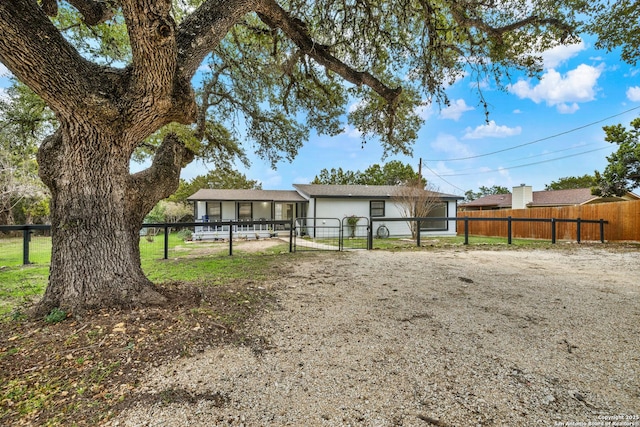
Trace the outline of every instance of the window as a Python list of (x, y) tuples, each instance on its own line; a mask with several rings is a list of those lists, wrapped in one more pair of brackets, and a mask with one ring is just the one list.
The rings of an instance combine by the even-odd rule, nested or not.
[(385, 201), (378, 201), (372, 200), (370, 203), (370, 217), (384, 217), (385, 215)]
[(207, 202), (207, 214), (209, 221), (219, 221), (222, 219), (221, 216), (221, 203), (219, 202)]
[[(432, 220), (430, 221), (424, 221), (420, 223), (420, 227), (421, 231), (429, 231), (448, 230), (448, 222), (445, 220)], [(439, 203), (432, 208), (427, 217), (439, 218), (448, 217), (448, 204), (445, 202)]]
[(237, 207), (238, 212), (237, 219), (243, 221), (241, 220), (247, 221), (252, 220), (252, 203), (250, 202), (239, 202), (237, 206)]
[(294, 203), (275, 203), (275, 220), (289, 220), (293, 219), (294, 211)]

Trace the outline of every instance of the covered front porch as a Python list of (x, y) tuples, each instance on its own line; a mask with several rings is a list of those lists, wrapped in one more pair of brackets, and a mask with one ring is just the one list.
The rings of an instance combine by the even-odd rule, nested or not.
[[(193, 240), (259, 239), (264, 238), (277, 237), (278, 233), (288, 230), (294, 218), (306, 215), (308, 201), (294, 191), (268, 190), (220, 190), (202, 189), (187, 199), (194, 202), (194, 216), (197, 222), (203, 222), (202, 226), (196, 228), (193, 234)], [(269, 221), (281, 221), (277, 224), (267, 223)]]

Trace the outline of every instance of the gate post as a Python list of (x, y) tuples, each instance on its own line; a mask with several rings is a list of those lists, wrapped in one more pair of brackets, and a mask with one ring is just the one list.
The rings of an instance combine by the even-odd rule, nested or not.
[(469, 243), (469, 218), (470, 217), (466, 216), (464, 218), (464, 245), (468, 245)]
[(508, 231), (507, 229), (508, 237), (508, 244), (511, 245), (512, 243), (512, 217), (510, 216), (507, 217), (508, 227)]
[(581, 220), (578, 216), (577, 221), (577, 243), (581, 243)]
[(556, 220), (555, 218), (551, 218), (551, 226), (552, 240), (552, 244), (555, 244), (556, 242)]
[(605, 243), (604, 232), (604, 219), (600, 219), (600, 237), (601, 243)]
[(421, 233), (420, 220), (417, 220), (416, 223), (416, 237), (417, 247), (420, 247), (421, 245)]
[(292, 217), (291, 221), (289, 233), (289, 252), (292, 253), (293, 251), (293, 242), (294, 230), (294, 226), (295, 222), (293, 218)]
[(23, 264), (25, 265), (30, 264), (29, 257), (29, 245), (30, 237), (31, 233), (27, 225), (23, 230)]

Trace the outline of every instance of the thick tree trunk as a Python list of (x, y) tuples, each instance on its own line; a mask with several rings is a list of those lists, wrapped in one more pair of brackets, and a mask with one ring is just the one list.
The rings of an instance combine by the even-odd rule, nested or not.
[[(139, 231), (144, 217), (159, 200), (176, 190), (182, 160), (173, 158), (174, 174), (152, 183), (154, 174), (147, 174), (147, 179), (133, 179), (129, 172), (130, 150), (114, 135), (91, 135), (91, 144), (85, 140), (87, 133), (63, 137), (64, 132), (58, 131), (55, 135), (45, 140), (38, 155), (41, 177), (51, 190), (52, 254), (49, 284), (37, 310), (38, 314), (46, 313), (54, 307), (60, 307), (75, 313), (98, 307), (143, 305), (163, 303), (164, 299), (145, 276), (140, 266)], [(168, 151), (174, 154), (184, 154), (184, 147), (174, 138), (169, 145), (172, 150), (161, 149), (159, 153)]]

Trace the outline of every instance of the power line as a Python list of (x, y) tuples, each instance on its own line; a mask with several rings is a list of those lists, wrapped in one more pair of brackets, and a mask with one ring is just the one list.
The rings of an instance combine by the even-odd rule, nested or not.
[[(582, 149), (591, 146), (600, 145), (604, 142), (602, 141), (598, 142), (592, 143), (571, 147), (558, 150), (551, 151), (538, 154), (534, 157), (539, 157), (547, 156), (558, 153), (573, 150)], [(531, 156), (519, 157), (521, 158), (509, 159), (508, 162), (511, 163), (516, 162), (522, 160), (529, 160), (535, 156)], [(479, 167), (471, 167), (473, 168), (456, 169), (456, 175), (461, 172), (468, 171), (477, 171)], [(606, 146), (599, 148), (604, 149), (612, 145), (606, 142)], [(583, 154), (581, 153), (576, 153), (575, 156)]]
[(425, 163), (424, 162), (423, 166), (436, 176), (449, 185), (464, 193), (467, 190), (464, 190), (454, 184), (453, 184), (445, 179), (433, 170)]
[[(594, 152), (604, 150), (610, 147), (602, 147), (595, 149), (586, 151), (574, 154), (541, 161), (526, 164), (503, 168), (498, 169), (501, 171), (505, 170), (509, 170), (519, 168), (541, 164), (555, 161), (573, 157)], [(489, 170), (487, 171), (478, 171), (471, 173), (458, 173), (438, 175), (439, 177), (446, 176), (448, 177), (453, 176), (459, 176), (472, 175), (484, 173), (493, 173), (499, 170)]]
[(611, 119), (628, 113), (635, 110), (640, 109), (640, 105), (622, 112), (587, 124), (565, 131), (529, 142), (492, 152), (471, 156), (457, 158), (443, 159), (425, 159), (425, 161), (437, 162), (438, 161), (456, 161), (474, 159), (504, 152), (512, 150), (544, 141), (574, 132), (606, 121)]

